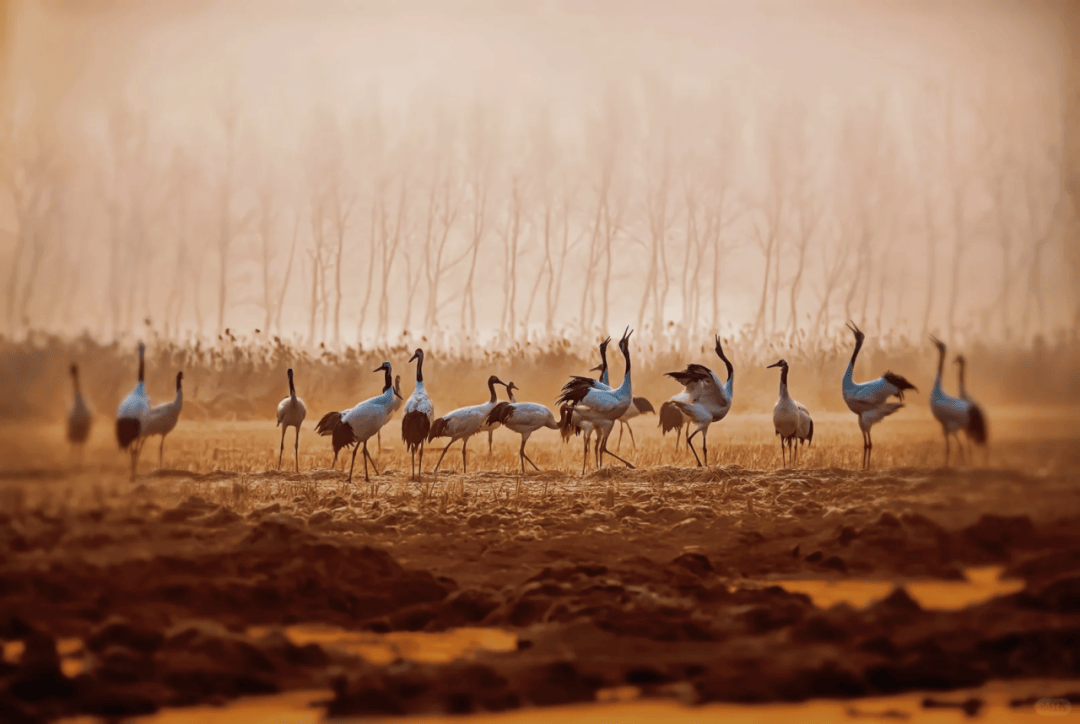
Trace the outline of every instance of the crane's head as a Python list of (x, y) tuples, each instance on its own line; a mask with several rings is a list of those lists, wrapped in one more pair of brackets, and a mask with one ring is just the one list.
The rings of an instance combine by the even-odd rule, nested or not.
[(422, 361), (424, 357), (424, 353), (422, 349), (417, 348), (412, 356), (409, 360), (409, 364), (415, 360), (419, 359)]
[(594, 367), (589, 370), (591, 372), (596, 372), (603, 371), (605, 365), (601, 364)]
[(502, 382), (497, 376), (491, 375), (488, 380), (488, 385), (491, 386), (498, 384), (506, 386), (506, 383)]
[(864, 333), (854, 324), (854, 322), (849, 320), (849, 321), (846, 325), (853, 333), (857, 341), (861, 342), (865, 337)]
[(384, 361), (381, 366), (372, 371), (375, 372), (384, 372), (382, 371), (390, 372), (392, 368), (389, 362)]
[(929, 337), (932, 342), (936, 347), (940, 353), (944, 354), (946, 348), (944, 343), (931, 334)]
[(287, 376), (291, 381), (293, 378), (293, 370), (292, 368), (288, 368), (287, 372)]
[(633, 332), (633, 330), (630, 330), (628, 326), (624, 332), (624, 334), (620, 340), (619, 345), (620, 349), (625, 353), (628, 353), (629, 347), (629, 339)]
[(505, 387), (508, 393), (514, 390), (520, 390), (513, 381), (504, 384)]
[(599, 348), (601, 355), (603, 355), (611, 341), (610, 335), (600, 343)]
[(779, 367), (783, 369), (787, 369), (789, 365), (783, 358), (777, 362), (771, 365), (767, 366), (767, 368), (774, 368)]
[(721, 337), (717, 334), (715, 337), (715, 346), (714, 348), (717, 355), (722, 359), (726, 359), (722, 346)]

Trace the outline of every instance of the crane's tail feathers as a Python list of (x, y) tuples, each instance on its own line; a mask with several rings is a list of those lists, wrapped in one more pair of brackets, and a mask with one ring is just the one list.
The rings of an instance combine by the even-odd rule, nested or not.
[(336, 427), (343, 419), (343, 413), (339, 411), (335, 411), (327, 413), (320, 419), (315, 428), (315, 432), (321, 436), (332, 436)]
[(633, 403), (641, 414), (650, 413), (656, 413), (655, 409), (648, 399), (641, 397), (633, 397)]
[(419, 448), (420, 444), (426, 440), (429, 434), (431, 426), (431, 421), (427, 415), (421, 412), (414, 410), (404, 414), (402, 421), (402, 438), (405, 443), (409, 452), (413, 452)]
[(564, 403), (559, 407), (560, 413), (558, 427), (561, 436), (564, 442), (568, 441), (571, 436), (576, 436), (580, 434), (581, 428), (573, 423), (574, 406), (568, 403)]
[(812, 442), (814, 431), (814, 424), (812, 418), (809, 423), (809, 428), (806, 440), (808, 447)]
[(557, 404), (570, 403), (576, 404), (584, 399), (596, 382), (593, 378), (578, 376), (572, 376), (570, 381), (564, 385), (559, 396), (556, 401)]
[(902, 402), (904, 398), (904, 391), (909, 389), (918, 392), (917, 388), (905, 378), (888, 370), (883, 376), (884, 380), (898, 389), (898, 397)]
[(488, 425), (505, 423), (508, 419), (513, 409), (510, 402), (501, 401), (497, 403), (493, 409), (488, 413), (483, 424)]
[(140, 431), (141, 426), (139, 418), (132, 418), (126, 417), (117, 419), (116, 428), (117, 439), (121, 449), (126, 449), (139, 438)]
[(679, 428), (683, 425), (684, 421), (682, 413), (673, 401), (666, 401), (660, 406), (659, 417), (659, 423), (662, 430), (662, 434), (666, 435), (668, 431)]
[(358, 444), (357, 438), (351, 426), (342, 419), (337, 423), (332, 432), (332, 445), (336, 456), (341, 449), (353, 445)]
[(441, 417), (435, 419), (431, 424), (427, 439), (429, 442), (439, 437), (443, 437), (448, 435), (447, 428), (447, 423), (445, 419)]
[(682, 371), (664, 373), (665, 375), (671, 377), (680, 383), (681, 385), (686, 386), (694, 382), (701, 382), (712, 379), (711, 372), (708, 368), (697, 364), (690, 364)]
[(984, 445), (987, 440), (988, 434), (985, 417), (981, 409), (978, 405), (972, 404), (970, 408), (968, 424), (966, 430), (969, 438), (977, 444)]

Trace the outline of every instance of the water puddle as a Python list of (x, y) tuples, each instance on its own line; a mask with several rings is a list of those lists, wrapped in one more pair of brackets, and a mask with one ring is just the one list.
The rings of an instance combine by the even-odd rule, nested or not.
[[(401, 659), (424, 663), (446, 663), (469, 656), (479, 651), (508, 652), (516, 650), (518, 638), (514, 633), (498, 629), (462, 628), (441, 632), (392, 632), (383, 634), (351, 631), (331, 626), (313, 625), (298, 625), (283, 628), (285, 635), (296, 645), (315, 643), (325, 647), (335, 647), (360, 656), (372, 664), (385, 664)], [(266, 627), (254, 627), (248, 630), (249, 635), (258, 638), (273, 629)]]
[(902, 583), (909, 595), (925, 609), (950, 610), (959, 610), (971, 605), (982, 603), (994, 597), (1014, 593), (1024, 588), (1024, 580), (999, 580), (1003, 567), (992, 566), (964, 569), (966, 581), (921, 580), (889, 581), (847, 580), (778, 580), (770, 582), (790, 591), (808, 594), (816, 607), (827, 608), (838, 603), (847, 603), (860, 609), (886, 597), (894, 590), (898, 583)]

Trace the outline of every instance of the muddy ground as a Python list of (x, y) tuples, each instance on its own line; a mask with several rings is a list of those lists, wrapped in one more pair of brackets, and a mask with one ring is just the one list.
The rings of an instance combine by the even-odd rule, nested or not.
[[(135, 482), (126, 481), (119, 462), (69, 462), (43, 449), (33, 465), (6, 465), (0, 485), (0, 636), (10, 654), (0, 664), (0, 720), (31, 723), (74, 714), (123, 715), (291, 689), (331, 688), (328, 714), (462, 713), (593, 700), (604, 690), (631, 684), (645, 696), (675, 697), (688, 703), (786, 701), (972, 687), (994, 679), (1080, 677), (1080, 446), (1048, 424), (1034, 437), (1028, 425), (1004, 432), (989, 467), (906, 465), (895, 450), (887, 467), (864, 472), (837, 467), (774, 470), (741, 466), (735, 449), (710, 470), (662, 464), (635, 471), (616, 466), (578, 478), (575, 452), (544, 440), (534, 458), (560, 469), (518, 477), (509, 440), (502, 440), (497, 472), (450, 472), (424, 484), (407, 481), (407, 457), (389, 455), (382, 476), (349, 486), (340, 471), (183, 471), (184, 446), (166, 469), (154, 472), (155, 453)], [(283, 628), (305, 622), (366, 631), (443, 631), (462, 626), (503, 628), (518, 634), (517, 650), (443, 664), (402, 661), (380, 666), (315, 643), (296, 645)], [(1023, 590), (957, 611), (925, 610), (900, 585), (885, 599), (862, 610), (843, 604), (824, 609), (782, 587), (784, 579), (961, 579), (965, 568), (994, 564), (1023, 581)], [(645, 435), (641, 457), (662, 459), (671, 444)], [(937, 456), (936, 440), (926, 434), (912, 461)], [(81, 642), (74, 664), (67, 655), (73, 638)], [(476, 466), (482, 470), (486, 445), (477, 445)]]

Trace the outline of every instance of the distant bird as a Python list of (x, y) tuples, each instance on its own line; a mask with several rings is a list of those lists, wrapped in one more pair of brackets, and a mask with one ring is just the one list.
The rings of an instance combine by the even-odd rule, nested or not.
[(81, 448), (88, 438), (91, 426), (92, 419), (90, 411), (81, 394), (77, 365), (72, 364), (70, 368), (74, 391), (74, 398), (68, 413), (66, 435), (69, 442), (74, 446)]
[(702, 462), (692, 444), (692, 439), (700, 433), (702, 437), (702, 449), (704, 460), (704, 465), (708, 466), (707, 447), (707, 430), (712, 423), (722, 421), (731, 409), (733, 398), (733, 366), (724, 353), (719, 335), (715, 336), (715, 352), (726, 366), (728, 375), (726, 383), (721, 383), (718, 377), (709, 368), (699, 364), (689, 364), (683, 371), (664, 373), (684, 386), (685, 400), (674, 398), (670, 402), (695, 425), (694, 431), (687, 435), (686, 441), (694, 456), (698, 466), (702, 467)]
[(528, 461), (538, 472), (540, 470), (525, 452), (525, 445), (532, 433), (542, 428), (560, 429), (551, 411), (545, 406), (538, 403), (524, 402), (520, 403), (512, 402), (498, 402), (486, 417), (486, 423), (499, 422), (506, 428), (521, 435), (521, 444), (519, 450), (522, 476), (525, 472), (524, 461)]
[[(854, 366), (865, 337), (864, 333), (850, 320), (847, 326), (854, 334), (856, 342), (853, 354), (842, 381), (842, 391), (844, 400), (851, 411), (858, 415), (859, 424), (864, 440), (863, 466), (868, 469), (871, 459), (872, 449), (871, 428), (875, 424), (903, 407), (904, 391), (910, 389), (918, 392), (917, 388), (903, 377), (888, 370), (881, 378), (863, 383), (856, 383), (853, 379)], [(897, 396), (901, 402), (889, 402), (889, 398)]]
[(797, 443), (804, 441), (808, 444), (812, 443), (814, 427), (812, 418), (806, 407), (792, 398), (789, 394), (787, 380), (789, 366), (786, 360), (782, 359), (766, 368), (781, 367), (781, 376), (779, 390), (779, 398), (773, 409), (773, 419), (776, 435), (780, 436), (783, 463), (787, 464), (787, 454), (788, 449), (797, 458)]
[(138, 374), (138, 381), (134, 389), (120, 405), (117, 413), (116, 434), (119, 445), (122, 450), (130, 450), (131, 456), (131, 479), (134, 480), (139, 454), (141, 447), (139, 443), (142, 430), (143, 419), (150, 408), (149, 399), (145, 390), (144, 377), (144, 360), (145, 346), (141, 341), (138, 346), (139, 361)]
[(424, 444), (430, 431), (433, 416), (433, 405), (427, 393), (423, 378), (422, 367), (425, 353), (418, 347), (408, 362), (416, 361), (416, 382), (414, 390), (405, 404), (402, 422), (402, 437), (411, 456), (412, 479), (417, 479), (416, 454), (419, 450), (419, 477), (422, 478), (422, 467)]
[(162, 466), (163, 458), (163, 447), (165, 436), (174, 429), (178, 421), (183, 405), (182, 381), (184, 372), (180, 371), (176, 377), (176, 394), (174, 400), (150, 408), (144, 416), (141, 432), (142, 444), (150, 437), (156, 435), (161, 435), (161, 443), (159, 449), (159, 470)]
[(982, 420), (981, 431), (973, 427), (964, 429), (969, 441), (977, 444), (985, 445), (988, 439), (988, 427), (985, 413), (982, 408), (972, 397), (968, 395), (965, 384), (965, 374), (966, 360), (963, 355), (957, 355), (955, 362), (959, 368), (958, 372), (959, 378), (959, 387), (960, 398), (969, 403), (973, 409), (972, 415), (977, 415)]
[(485, 428), (485, 422), (489, 412), (495, 407), (497, 400), (495, 389), (495, 384), (508, 385), (492, 374), (488, 379), (489, 401), (485, 403), (459, 408), (433, 421), (428, 437), (428, 442), (440, 437), (450, 437), (450, 440), (444, 448), (433, 470), (433, 475), (437, 470), (450, 445), (459, 440), (463, 441), (462, 451), (463, 473), (467, 473), (466, 449), (468, 438)]
[(299, 472), (298, 457), (298, 441), (300, 428), (306, 416), (306, 407), (303, 401), (296, 395), (293, 368), (288, 368), (287, 373), (289, 385), (289, 396), (282, 400), (277, 407), (277, 425), (282, 427), (281, 445), (279, 453), (279, 469), (281, 469), (284, 446), (284, 438), (288, 427), (296, 427), (296, 435), (294, 443), (294, 449), (296, 465), (296, 471)]
[[(501, 426), (499, 422), (489, 423), (485, 422), (481, 429), (487, 429), (487, 433), (489, 445), (489, 455), (492, 454), (493, 444), (493, 431)], [(513, 392), (517, 388), (513, 380), (505, 385), (505, 389), (509, 403), (516, 402)]]
[(617, 450), (621, 450), (621, 441), (623, 434), (623, 429), (629, 430), (632, 442), (632, 446), (636, 451), (636, 443), (629, 421), (643, 414), (650, 413), (655, 414), (655, 410), (651, 403), (645, 397), (633, 397), (630, 405), (625, 413), (618, 420), (620, 427), (620, 434), (617, 443)]
[[(584, 475), (590, 449), (591, 438), (594, 432), (597, 434), (597, 445), (595, 449), (595, 458), (597, 469), (600, 465), (600, 455), (599, 438), (602, 434), (602, 430), (607, 426), (606, 422), (598, 423), (584, 419), (581, 412), (575, 413), (571, 403), (564, 403), (560, 407), (560, 433), (565, 443), (573, 435), (583, 434), (584, 442), (584, 455), (582, 473)], [(589, 370), (591, 372), (599, 372), (598, 381), (605, 386), (609, 386), (609, 369), (606, 354), (607, 347), (611, 341), (609, 336), (599, 344), (599, 350), (601, 357), (601, 364)]]
[[(395, 398), (390, 413), (391, 418), (397, 411), (401, 409), (403, 403), (403, 399), (401, 395), (401, 375), (395, 375), (393, 386), (395, 393)], [(376, 433), (377, 437), (377, 447), (381, 452), (381, 428), (380, 431)]]
[(685, 439), (685, 435), (689, 433), (688, 427), (689, 419), (679, 408), (678, 403), (689, 403), (689, 395), (685, 390), (678, 393), (662, 403), (658, 416), (662, 434), (666, 436), (667, 432), (675, 430), (675, 446), (677, 451), (680, 439)]
[(367, 449), (367, 441), (377, 433), (390, 417), (395, 397), (400, 398), (392, 383), (392, 368), (389, 362), (385, 362), (373, 372), (383, 371), (385, 375), (384, 390), (381, 394), (359, 403), (347, 412), (331, 412), (324, 415), (315, 429), (321, 435), (331, 434), (335, 450), (335, 461), (339, 448), (354, 445), (348, 480), (351, 483), (357, 452), (362, 448), (364, 455), (365, 481), (369, 481), (368, 466), (369, 461), (376, 474), (380, 474)]
[(959, 437), (960, 430), (965, 430), (970, 439), (985, 440), (985, 428), (981, 410), (964, 399), (951, 396), (944, 392), (942, 385), (942, 379), (946, 354), (946, 345), (931, 334), (930, 339), (939, 351), (939, 361), (937, 373), (930, 397), (930, 405), (933, 415), (941, 424), (946, 446), (945, 455), (945, 465), (949, 464), (950, 450), (950, 437), (955, 436), (963, 459), (963, 447)]
[(598, 466), (602, 465), (604, 453), (622, 462), (630, 469), (635, 469), (632, 464), (607, 449), (607, 442), (615, 421), (625, 413), (632, 401), (631, 358), (629, 350), (629, 338), (632, 332), (628, 327), (620, 341), (619, 346), (625, 360), (625, 369), (623, 381), (619, 388), (613, 389), (601, 382), (588, 377), (574, 376), (563, 387), (557, 403), (569, 403), (574, 414), (578, 414), (583, 422), (590, 422), (597, 426), (600, 436), (597, 443), (600, 449)]

